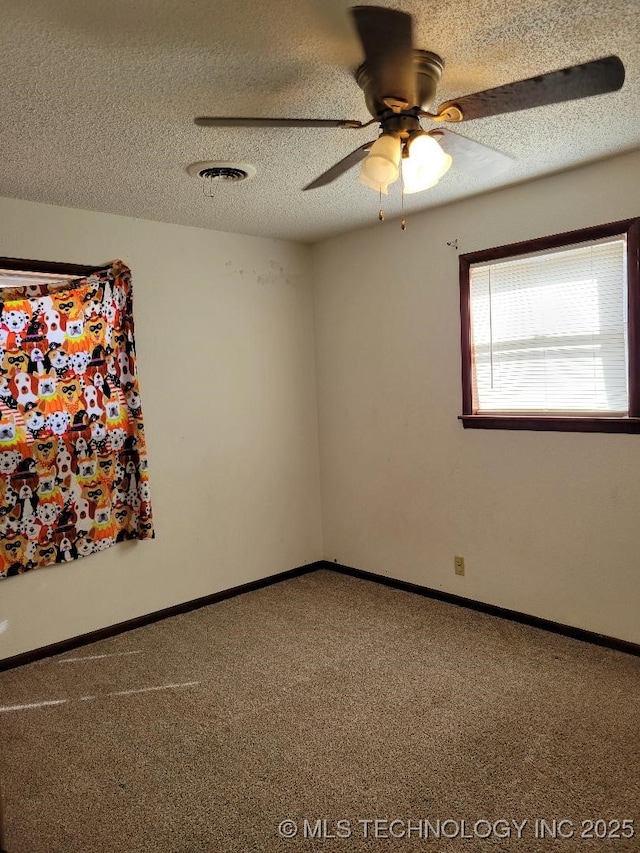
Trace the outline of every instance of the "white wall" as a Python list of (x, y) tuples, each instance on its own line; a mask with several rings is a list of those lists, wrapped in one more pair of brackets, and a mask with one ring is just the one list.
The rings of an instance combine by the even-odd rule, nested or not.
[[(640, 507), (640, 436), (464, 430), (460, 424), (460, 376), (457, 253), (445, 244), (456, 237), (463, 252), (640, 214), (640, 154), (635, 153), (561, 175), (410, 217), (405, 234), (393, 220), (321, 244), (315, 248), (0, 198), (0, 255), (97, 264), (120, 257), (132, 267), (140, 381), (145, 416), (157, 540), (123, 544), (75, 563), (39, 570), (0, 583), (0, 659), (306, 563), (325, 558), (640, 643), (640, 565), (637, 530)], [(178, 350), (193, 346), (202, 356), (192, 376), (185, 372)], [(318, 398), (315, 389), (310, 262), (315, 268), (315, 322)], [(320, 410), (323, 548), (318, 476), (317, 406)], [(466, 556), (466, 578), (453, 575), (453, 554)]]
[[(323, 528), (326, 559), (640, 643), (640, 435), (626, 435), (465, 430), (457, 419), (461, 411), (459, 332), (458, 255), (445, 244), (457, 237), (461, 253), (640, 215), (640, 152), (409, 217), (406, 233), (392, 220), (321, 244), (314, 249), (317, 370), (319, 400)], [(466, 558), (466, 578), (455, 577), (452, 558), (457, 554)]]
[[(279, 241), (240, 236), (0, 198), (0, 255), (95, 265), (121, 257), (132, 269), (139, 375), (148, 448), (156, 538), (151, 542), (123, 543), (95, 556), (0, 582), (0, 659), (320, 559), (322, 555), (320, 512), (312, 301), (309, 248)], [(198, 354), (193, 369), (187, 370), (187, 357)]]

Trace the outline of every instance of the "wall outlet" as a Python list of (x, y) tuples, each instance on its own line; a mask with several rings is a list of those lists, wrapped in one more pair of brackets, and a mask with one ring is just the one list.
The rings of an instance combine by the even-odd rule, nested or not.
[(465, 576), (465, 562), (463, 557), (459, 556), (455, 556), (454, 559), (455, 574), (461, 576)]

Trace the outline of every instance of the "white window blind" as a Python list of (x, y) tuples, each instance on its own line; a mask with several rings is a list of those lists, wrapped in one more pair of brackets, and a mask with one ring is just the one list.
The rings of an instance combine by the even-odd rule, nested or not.
[(0, 289), (5, 288), (14, 288), (42, 284), (54, 284), (69, 280), (71, 276), (67, 275), (20, 271), (15, 271), (0, 269)]
[(626, 237), (623, 235), (536, 254), (472, 265), (470, 272), (471, 342), (472, 349), (474, 412), (480, 414), (513, 413), (628, 416), (628, 374)]

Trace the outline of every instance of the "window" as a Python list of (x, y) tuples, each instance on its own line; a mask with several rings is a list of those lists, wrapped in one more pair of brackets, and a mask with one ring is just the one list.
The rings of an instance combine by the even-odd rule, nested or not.
[(640, 432), (640, 218), (459, 256), (460, 272), (463, 409), (461, 418), (465, 427), (620, 432)]
[(0, 299), (4, 289), (37, 287), (39, 285), (61, 283), (73, 277), (86, 276), (101, 268), (47, 261), (38, 261), (0, 257)]

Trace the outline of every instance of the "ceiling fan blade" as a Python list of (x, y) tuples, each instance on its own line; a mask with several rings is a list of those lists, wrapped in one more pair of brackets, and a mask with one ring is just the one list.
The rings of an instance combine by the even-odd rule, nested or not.
[(278, 127), (282, 128), (313, 127), (360, 128), (364, 126), (360, 121), (352, 120), (293, 119), (289, 118), (233, 117), (198, 117), (194, 119), (196, 125), (204, 127)]
[(619, 90), (624, 83), (625, 71), (622, 61), (616, 56), (609, 56), (592, 61), (458, 98), (440, 105), (438, 109), (438, 115), (442, 115), (450, 106), (458, 107), (462, 113), (462, 121), (485, 117), (573, 100)]
[(430, 133), (439, 143), (443, 150), (453, 158), (453, 167), (472, 176), (493, 178), (508, 169), (514, 161), (513, 157), (476, 141), (440, 127)]
[(329, 184), (365, 158), (374, 141), (373, 140), (357, 148), (326, 171), (311, 183), (303, 188), (305, 191), (317, 188)]
[(381, 100), (388, 98), (406, 102), (409, 107), (416, 105), (416, 77), (413, 54), (412, 16), (394, 9), (373, 6), (355, 6), (350, 9), (364, 51), (366, 65), (375, 82), (376, 95)]
[(314, 51), (318, 60), (329, 62), (335, 66), (342, 67), (351, 71), (361, 65), (364, 60), (362, 46), (357, 34), (354, 21), (352, 16), (345, 14), (345, 0), (308, 0), (311, 6), (314, 19), (318, 29), (319, 40), (314, 46)]

